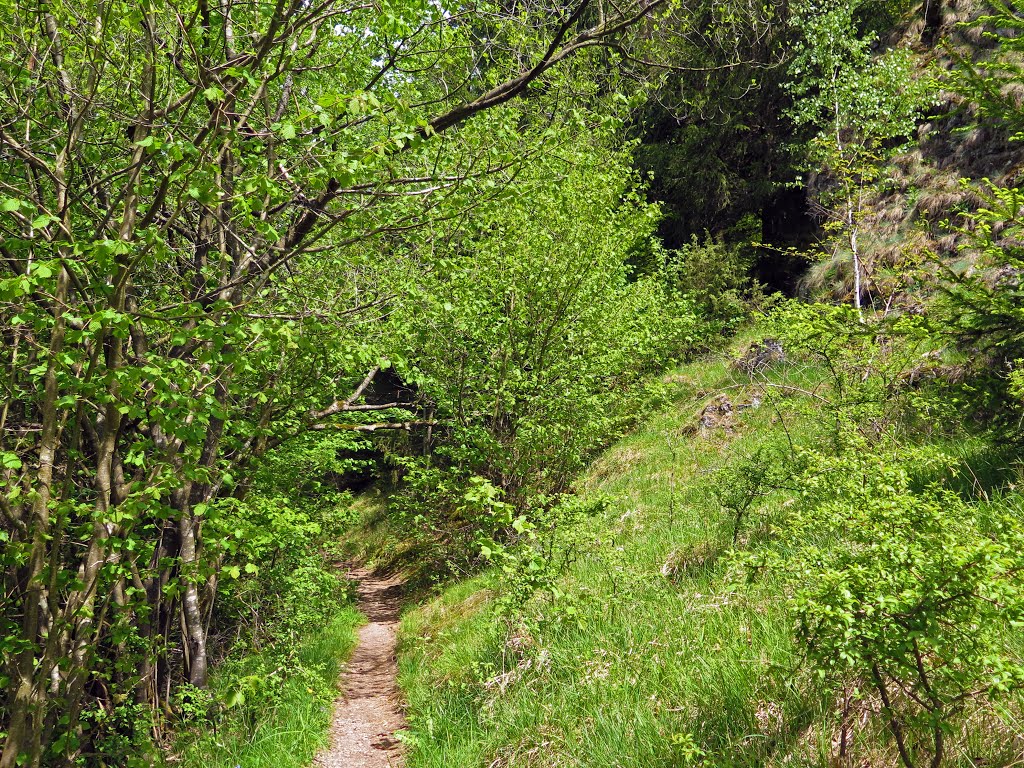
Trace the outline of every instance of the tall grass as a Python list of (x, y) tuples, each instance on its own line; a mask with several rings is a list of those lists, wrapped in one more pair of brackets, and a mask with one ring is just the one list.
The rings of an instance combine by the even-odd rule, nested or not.
[[(489, 571), (453, 585), (403, 619), (400, 634), (400, 682), (409, 699), (408, 768), (658, 768), (693, 765), (744, 768), (853, 765), (894, 766), (900, 762), (871, 687), (853, 680), (827, 688), (803, 657), (794, 639), (782, 574), (741, 568), (730, 554), (734, 539), (742, 552), (799, 547), (801, 542), (787, 540), (784, 519), (799, 493), (776, 467), (801, 444), (828, 449), (836, 432), (836, 415), (823, 406), (829, 380), (824, 369), (791, 361), (754, 380), (729, 365), (732, 354), (687, 365), (664, 378), (671, 405), (601, 456), (577, 484), (581, 496), (610, 500), (603, 512), (564, 536), (562, 553), (572, 553), (554, 596), (548, 591), (509, 611), (501, 574)], [(943, 480), (975, 503), (979, 515), (1020, 514), (1014, 483), (1020, 474), (1017, 450), (996, 444), (986, 433), (950, 422), (935, 430), (910, 429), (903, 439), (929, 442), (963, 459), (961, 473)], [(971, 705), (951, 727), (954, 742), (944, 766), (1017, 765), (1024, 748), (1021, 696), (994, 707)], [(1006, 638), (1009, 656), (1024, 654), (1024, 639)], [(770, 478), (765, 487), (750, 478)]]
[[(628, 766), (638, 768), (696, 763), (704, 754), (714, 766), (765, 766), (798, 752), (811, 758), (823, 745), (811, 725), (822, 722), (828, 705), (795, 659), (781, 594), (770, 577), (752, 584), (727, 577), (724, 553), (732, 541), (732, 521), (714, 491), (763, 446), (806, 439), (817, 430), (814, 419), (789, 405), (790, 397), (754, 404), (749, 380), (720, 360), (691, 365), (666, 378), (675, 404), (601, 457), (579, 484), (582, 495), (604, 494), (612, 500), (603, 516), (588, 522), (574, 561), (559, 584), (563, 597), (535, 599), (518, 617), (497, 619), (495, 596), (501, 581), (487, 574), (452, 587), (433, 602), (405, 616), (401, 630), (400, 681), (409, 698), (411, 755), (408, 768), (468, 768), (472, 766)], [(756, 536), (787, 497), (784, 491), (770, 491), (754, 504), (742, 536)], [(717, 427), (698, 428), (702, 406), (722, 392), (734, 409)], [(788, 383), (803, 386), (811, 373), (793, 370)]]

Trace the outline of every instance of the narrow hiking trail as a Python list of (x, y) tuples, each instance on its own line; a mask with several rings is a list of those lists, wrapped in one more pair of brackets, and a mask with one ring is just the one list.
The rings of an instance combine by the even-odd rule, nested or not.
[(358, 606), (369, 622), (359, 629), (358, 644), (342, 675), (343, 694), (336, 702), (330, 733), (330, 746), (315, 759), (314, 765), (323, 768), (398, 768), (403, 765), (401, 746), (393, 733), (405, 726), (397, 688), (396, 638), (402, 583), (398, 577), (382, 577), (362, 569), (356, 569), (349, 572), (349, 578), (358, 580)]

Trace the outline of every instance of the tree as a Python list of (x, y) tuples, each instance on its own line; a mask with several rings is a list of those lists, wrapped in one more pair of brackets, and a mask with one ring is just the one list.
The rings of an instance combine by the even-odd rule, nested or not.
[(666, 212), (658, 231), (669, 248), (682, 248), (695, 236), (728, 231), (750, 213), (758, 217), (777, 192), (779, 184), (791, 181), (792, 171), (785, 142), (791, 127), (783, 114), (786, 103), (782, 82), (793, 36), (787, 2), (755, 3), (738, 0), (731, 2), (686, 2), (660, 42), (671, 62), (634, 124), (634, 130), (643, 140), (635, 155), (639, 169), (652, 175), (650, 195), (662, 203)]
[(820, 129), (807, 151), (807, 169), (824, 171), (833, 185), (825, 190), (821, 200), (832, 223), (826, 228), (837, 236), (834, 247), (844, 244), (852, 260), (854, 306), (860, 311), (865, 290), (861, 224), (869, 190), (876, 179), (885, 148), (894, 140), (911, 136), (915, 120), (925, 106), (929, 90), (926, 79), (915, 74), (910, 51), (899, 47), (875, 56), (871, 54), (878, 37), (858, 34), (857, 4), (831, 3), (821, 7), (811, 5), (803, 9), (796, 22), (804, 35), (791, 64), (789, 89), (794, 101), (789, 113), (796, 124)]
[(514, 183), (515, 194), (478, 209), (474, 228), (426, 257), (431, 267), (416, 274), (419, 301), (408, 303), (408, 324), (413, 331), (422, 391), (429, 396), (450, 437), (430, 460), (465, 476), (483, 475), (522, 510), (539, 498), (563, 493), (590, 455), (612, 435), (639, 380), (666, 359), (684, 352), (699, 323), (693, 305), (670, 296), (660, 275), (632, 276), (630, 258), (657, 248), (652, 240), (660, 210), (642, 199), (642, 188), (629, 168), (629, 152), (608, 149), (614, 130), (582, 124), (563, 128), (561, 152), (532, 161)]
[[(90, 700), (112, 697), (112, 687), (157, 707), (181, 672), (194, 685), (205, 685), (209, 663), (205, 629), (216, 591), (220, 555), (202, 533), (221, 496), (244, 493), (246, 465), (270, 447), (303, 430), (331, 426), (366, 430), (409, 425), (408, 414), (394, 423), (362, 423), (356, 418), (378, 408), (358, 400), (381, 362), (381, 340), (350, 323), (384, 310), (396, 289), (372, 275), (370, 252), (435, 220), (456, 218), (498, 191), (541, 130), (522, 131), (498, 106), (552, 84), (554, 68), (599, 48), (623, 49), (666, 0), (636, 0), (611, 7), (595, 0), (525, 7), (459, 6), (415, 0), (377, 3), (207, 0), (168, 2), (9, 0), (0, 6), (0, 210), (0, 297), (7, 362), (3, 375), (0, 519), (4, 587), (0, 615), (4, 661), (1, 727), (7, 732), (0, 767), (76, 761), (88, 738), (81, 715)], [(138, 669), (116, 659), (131, 649)], [(492, 111), (485, 132), (473, 118)], [(487, 177), (499, 182), (482, 192), (477, 182)]]
[(988, 56), (972, 61), (951, 49), (957, 65), (950, 71), (947, 83), (954, 92), (967, 99), (976, 107), (981, 118), (994, 128), (1009, 133), (1012, 139), (1019, 140), (1024, 134), (1024, 110), (1015, 95), (1013, 86), (1024, 78), (1024, 69), (1019, 62), (1024, 43), (1021, 33), (1024, 27), (1021, 15), (1024, 10), (1019, 0), (1008, 0), (1008, 2), (991, 2), (987, 4), (989, 11), (970, 22), (970, 26), (985, 29), (984, 35), (994, 44), (995, 50)]

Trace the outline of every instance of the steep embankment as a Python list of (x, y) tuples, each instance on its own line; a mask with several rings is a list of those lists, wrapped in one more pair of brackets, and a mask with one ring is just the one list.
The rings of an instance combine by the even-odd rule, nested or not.
[(524, 606), (501, 606), (501, 579), (490, 573), (452, 587), (439, 598), (406, 616), (401, 627), (401, 681), (410, 699), (409, 717), (414, 744), (408, 765), (420, 768), (475, 766), (658, 766), (687, 764), (703, 753), (736, 765), (763, 766), (817, 750), (830, 736), (812, 726), (819, 703), (812, 684), (791, 674), (796, 665), (778, 592), (770, 582), (750, 586), (728, 579), (721, 556), (733, 540), (735, 515), (755, 518), (751, 526), (742, 519), (736, 535), (742, 541), (761, 535), (786, 493), (766, 488), (746, 500), (723, 497), (755, 469), (749, 465), (790, 440), (798, 441), (814, 431), (816, 423), (799, 409), (804, 400), (780, 385), (813, 388), (813, 371), (793, 367), (757, 384), (723, 357), (690, 365), (663, 380), (674, 404), (606, 453), (579, 483), (584, 496), (608, 498), (606, 511), (562, 536), (558, 556), (571, 563), (559, 583), (560, 597), (535, 599)]
[[(565, 524), (548, 546), (549, 563), (559, 574), (554, 587), (518, 603), (509, 588), (520, 576), (497, 569), (448, 587), (439, 597), (404, 615), (399, 635), (400, 683), (408, 697), (409, 768), (544, 767), (564, 766), (654, 768), (669, 766), (898, 765), (879, 696), (853, 678), (843, 686), (826, 687), (795, 639), (786, 582), (772, 567), (744, 568), (731, 553), (782, 552), (802, 546), (787, 533), (788, 516), (802, 496), (787, 459), (799, 445), (827, 448), (835, 436), (835, 414), (824, 407), (831, 384), (825, 367), (794, 357), (759, 369), (754, 358), (772, 358), (773, 350), (764, 347), (738, 364), (741, 350), (686, 366), (663, 380), (672, 405), (605, 453), (578, 483), (581, 496), (607, 501), (602, 512), (575, 524)], [(998, 708), (975, 707), (949, 725), (946, 765), (1011, 765), (1024, 751), (1019, 699)], [(945, 448), (968, 455), (976, 448), (963, 441)]]
[[(976, 263), (978, 254), (972, 235), (976, 225), (971, 219), (973, 212), (991, 205), (987, 184), (1018, 186), (1024, 172), (1024, 153), (1010, 126), (985, 114), (961, 92), (965, 70), (961, 62), (970, 62), (982, 72), (998, 58), (995, 29), (978, 21), (992, 12), (992, 6), (983, 0), (951, 0), (938, 4), (941, 23), (937, 36), (944, 42), (934, 47), (920, 43), (924, 25), (923, 13), (891, 31), (882, 45), (913, 49), (919, 78), (938, 78), (939, 83), (910, 140), (887, 156), (874, 180), (858, 198), (858, 231), (869, 302), (876, 309), (899, 307), (919, 311), (927, 299), (930, 288), (920, 283), (919, 269), (934, 269), (933, 258), (959, 271)], [(846, 303), (850, 299), (853, 281), (850, 254), (844, 245), (835, 249), (831, 257), (813, 263), (801, 280), (804, 292)], [(818, 200), (835, 179), (827, 172), (811, 175), (810, 200)], [(1008, 104), (1021, 104), (1020, 78), (1008, 78), (996, 90), (1002, 92)], [(810, 212), (823, 224), (831, 215), (823, 207), (811, 201)]]

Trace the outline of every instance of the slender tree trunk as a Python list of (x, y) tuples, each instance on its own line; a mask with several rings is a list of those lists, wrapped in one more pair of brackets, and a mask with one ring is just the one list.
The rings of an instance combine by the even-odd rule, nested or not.
[(70, 277), (66, 269), (60, 269), (53, 305), (55, 318), (49, 346), (43, 397), (40, 409), (42, 424), (35, 491), (36, 498), (32, 506), (30, 525), (32, 539), (27, 566), (24, 573), (23, 613), (21, 638), (25, 645), (12, 665), (11, 687), (8, 734), (0, 760), (0, 768), (16, 768), (21, 753), (28, 753), (30, 766), (38, 766), (41, 755), (41, 740), (45, 710), (45, 687), (49, 681), (49, 672), (35, 668), (40, 634), (43, 602), (46, 598), (44, 572), (48, 562), (48, 546), (50, 530), (50, 503), (55, 459), (60, 433), (60, 412), (57, 406), (58, 394), (57, 367), (65, 336), (65, 309)]
[(853, 303), (858, 315), (862, 316), (862, 268), (859, 248), (857, 223), (852, 199), (848, 194), (847, 199), (846, 222), (852, 257), (854, 283), (853, 294)]
[(181, 538), (181, 564), (184, 587), (182, 607), (189, 648), (188, 678), (191, 684), (201, 688), (206, 686), (208, 674), (208, 662), (205, 626), (198, 587), (198, 537), (199, 519), (189, 508), (183, 512), (179, 527)]
[(938, 32), (941, 26), (942, 16), (942, 0), (925, 0), (924, 7), (924, 27), (922, 31), (921, 38), (922, 43), (930, 46), (934, 44), (938, 36)]
[[(847, 230), (852, 256), (854, 279), (853, 302), (859, 316), (862, 320), (861, 293), (861, 264), (858, 240), (857, 223), (857, 217), (854, 210), (854, 196), (851, 186), (852, 180), (849, 176), (852, 172), (851, 168), (846, 169), (847, 177), (843, 182), (845, 186), (845, 207), (844, 224)], [(845, 147), (842, 137), (842, 117), (838, 95), (834, 98), (834, 130), (836, 146), (839, 157), (845, 162)], [(832, 83), (833, 93), (838, 94), (838, 70), (832, 74)]]

